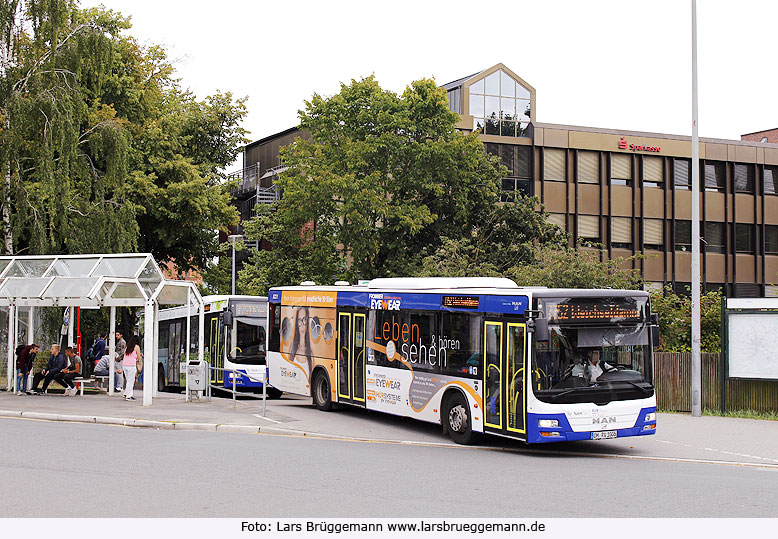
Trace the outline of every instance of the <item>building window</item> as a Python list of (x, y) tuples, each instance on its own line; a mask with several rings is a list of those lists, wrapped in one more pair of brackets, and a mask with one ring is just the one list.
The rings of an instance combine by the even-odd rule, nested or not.
[(531, 109), (530, 92), (501, 69), (472, 84), (469, 88), (469, 112), (474, 118), (474, 130), (479, 129), (486, 134), (514, 137), (520, 137), (525, 136), (531, 118)]
[(725, 224), (720, 222), (706, 222), (704, 238), (705, 242), (705, 251), (711, 253), (725, 253)]
[(725, 189), (725, 183), (726, 177), (725, 170), (725, 163), (721, 162), (706, 162), (704, 166), (705, 173), (704, 182), (705, 190), (710, 191), (723, 192)]
[(691, 221), (676, 220), (675, 223), (674, 233), (675, 251), (691, 251)]
[(625, 218), (615, 217), (611, 219), (611, 248), (632, 249), (632, 218)]
[(566, 151), (561, 149), (544, 148), (543, 152), (544, 160), (544, 180), (553, 181), (566, 181)]
[(461, 115), (462, 114), (461, 105), (461, 95), (462, 91), (461, 86), (459, 86), (452, 89), (447, 92), (449, 103), (449, 109), (454, 112)]
[(754, 166), (749, 164), (734, 164), (734, 186), (735, 192), (744, 193), (754, 193)]
[(664, 221), (660, 219), (644, 219), (643, 223), (644, 225), (644, 249), (649, 250), (663, 250), (664, 243), (663, 224)]
[(754, 225), (737, 223), (735, 225), (735, 250), (739, 253), (755, 253), (755, 229)]
[(661, 187), (664, 181), (663, 173), (662, 158), (651, 156), (643, 156), (643, 187)]
[(504, 202), (512, 202), (515, 198), (517, 194), (525, 196), (530, 196), (530, 159), (531, 147), (527, 146), (520, 146), (509, 144), (485, 143), (485, 149), (488, 154), (499, 158), (501, 164), (508, 169), (508, 176), (501, 179), (501, 186), (502, 190), (500, 200)]
[(673, 173), (674, 187), (677, 189), (690, 189), (690, 161), (685, 159), (673, 159)]
[(765, 225), (765, 254), (778, 254), (778, 226), (774, 225)]
[(578, 181), (582, 183), (588, 183), (599, 184), (599, 153), (588, 151), (578, 151), (578, 172)]
[(632, 177), (631, 156), (626, 154), (611, 154), (611, 184), (616, 185), (626, 185), (628, 186), (632, 184)]
[(679, 296), (685, 297), (689, 297), (691, 294), (691, 283), (687, 282), (674, 282), (672, 288), (674, 293)]
[(547, 216), (547, 221), (552, 224), (559, 226), (563, 230), (561, 231), (566, 231), (566, 218), (565, 214), (549, 213)]
[(599, 220), (599, 216), (583, 215), (578, 215), (578, 238), (595, 242), (600, 242)]
[(764, 166), (764, 175), (763, 188), (764, 194), (768, 194), (773, 195), (778, 194), (776, 191), (776, 178), (778, 178), (778, 167), (770, 166)]

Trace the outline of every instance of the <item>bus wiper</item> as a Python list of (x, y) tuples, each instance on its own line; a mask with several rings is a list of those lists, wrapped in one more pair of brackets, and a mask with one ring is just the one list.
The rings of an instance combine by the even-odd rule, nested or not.
[(555, 394), (551, 396), (551, 400), (554, 401), (563, 396), (577, 391), (581, 389), (579, 386), (578, 388), (574, 388), (568, 389), (559, 393)]
[(619, 380), (619, 382), (625, 382), (630, 384), (643, 392), (643, 394), (647, 395), (647, 396), (651, 394), (651, 390), (642, 386), (638, 385), (636, 382), (628, 380)]

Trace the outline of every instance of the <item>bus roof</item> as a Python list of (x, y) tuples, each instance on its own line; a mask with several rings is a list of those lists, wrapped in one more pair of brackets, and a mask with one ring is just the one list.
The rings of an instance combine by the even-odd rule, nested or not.
[(303, 290), (329, 292), (345, 291), (356, 292), (366, 292), (385, 291), (389, 292), (448, 293), (455, 291), (471, 294), (522, 295), (537, 297), (557, 297), (564, 296), (599, 297), (607, 295), (612, 297), (649, 296), (648, 291), (603, 288), (599, 289), (552, 288), (544, 287), (520, 287), (512, 279), (485, 277), (413, 277), (411, 278), (377, 278), (360, 285), (309, 285), (272, 287), (271, 290)]

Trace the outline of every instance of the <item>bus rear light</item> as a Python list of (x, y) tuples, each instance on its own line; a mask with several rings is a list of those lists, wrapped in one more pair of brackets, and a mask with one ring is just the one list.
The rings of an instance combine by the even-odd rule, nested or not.
[(562, 435), (558, 432), (540, 432), (540, 435), (544, 437), (559, 437)]

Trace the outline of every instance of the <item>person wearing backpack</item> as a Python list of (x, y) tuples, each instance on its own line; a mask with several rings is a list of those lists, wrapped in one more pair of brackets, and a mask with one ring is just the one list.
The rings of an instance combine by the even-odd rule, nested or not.
[(36, 355), (39, 349), (38, 345), (34, 343), (24, 346), (17, 354), (17, 374), (16, 395), (22, 395), (23, 393), (27, 393), (27, 384), (30, 371), (31, 372)]

